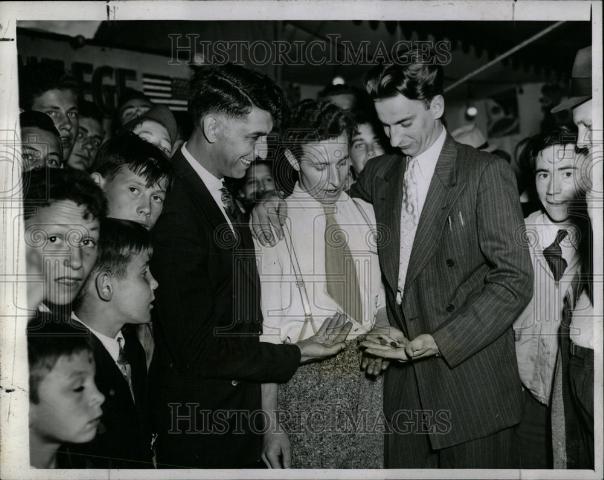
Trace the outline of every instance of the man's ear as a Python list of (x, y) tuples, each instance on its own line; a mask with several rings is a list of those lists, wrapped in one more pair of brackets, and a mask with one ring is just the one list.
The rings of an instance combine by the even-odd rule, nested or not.
[(218, 140), (219, 131), (221, 128), (221, 123), (218, 118), (214, 115), (208, 113), (201, 121), (201, 126), (203, 134), (206, 139), (209, 143), (214, 143)]
[(104, 177), (99, 173), (98, 172), (94, 172), (90, 174), (90, 175), (94, 182), (102, 189), (104, 189), (104, 188), (106, 181)]
[(440, 119), (444, 115), (445, 107), (445, 103), (443, 95), (437, 95), (433, 97), (430, 103), (430, 109), (434, 119)]
[(96, 274), (95, 280), (95, 284), (96, 292), (99, 298), (104, 301), (107, 302), (111, 301), (113, 295), (113, 291), (112, 278), (111, 272), (105, 270)]
[(300, 167), (298, 159), (295, 156), (291, 151), (290, 149), (286, 149), (284, 153), (284, 154), (286, 158), (290, 164), (295, 170), (299, 172), (300, 171)]

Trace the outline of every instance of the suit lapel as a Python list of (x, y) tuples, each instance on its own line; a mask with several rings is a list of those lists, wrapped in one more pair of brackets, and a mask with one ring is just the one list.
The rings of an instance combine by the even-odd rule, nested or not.
[(176, 175), (179, 179), (187, 185), (192, 193), (195, 203), (204, 214), (217, 235), (222, 240), (221, 245), (230, 248), (234, 247), (234, 242), (232, 232), (223, 214), (206, 186), (197, 173), (184, 156), (180, 150), (172, 159)]
[[(215, 238), (219, 240), (215, 243), (221, 248), (232, 252), (234, 262), (236, 253), (237, 252), (249, 250), (253, 255), (254, 249), (254, 244), (247, 224), (233, 224), (233, 227), (238, 237), (237, 239), (220, 209), (205, 184), (184, 156), (180, 149), (172, 160), (176, 174), (184, 183), (188, 185), (193, 195), (194, 200), (201, 211), (203, 211), (213, 229)], [(256, 281), (257, 275), (257, 270), (247, 268), (240, 268), (251, 280)], [(245, 262), (247, 266), (248, 261), (246, 258)], [(238, 261), (243, 261), (241, 257)]]
[(130, 389), (127, 381), (111, 356), (99, 339), (91, 332), (89, 333), (93, 348), (95, 358), (97, 382), (100, 385), (115, 386), (116, 390), (115, 394), (120, 396), (120, 398), (129, 398), (133, 405)]
[(454, 141), (448, 134), (438, 159), (420, 218), (414, 241), (405, 283), (405, 291), (432, 257), (437, 246), (442, 230), (445, 225), (448, 208), (466, 184), (458, 183), (456, 166), (457, 150)]
[(376, 213), (381, 218), (377, 218), (378, 230), (384, 229), (380, 236), (385, 239), (383, 249), (379, 256), (382, 260), (382, 268), (383, 274), (393, 291), (397, 291), (400, 253), (400, 224), (403, 190), (403, 180), (406, 164), (404, 159), (397, 158), (393, 165), (379, 177), (380, 183), (377, 189), (378, 197), (380, 203), (379, 207), (375, 209)]

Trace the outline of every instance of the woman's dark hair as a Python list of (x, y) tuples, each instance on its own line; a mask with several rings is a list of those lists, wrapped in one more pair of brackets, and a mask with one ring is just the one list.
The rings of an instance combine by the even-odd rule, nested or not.
[(295, 107), (283, 136), (279, 151), (276, 154), (276, 161), (273, 171), (276, 186), (280, 192), (287, 196), (291, 193), (298, 178), (297, 172), (291, 167), (284, 155), (287, 149), (297, 158), (301, 156), (303, 145), (310, 143), (336, 138), (345, 133), (350, 140), (354, 127), (354, 123), (351, 115), (335, 105), (326, 101), (317, 101), (308, 99), (301, 102)]

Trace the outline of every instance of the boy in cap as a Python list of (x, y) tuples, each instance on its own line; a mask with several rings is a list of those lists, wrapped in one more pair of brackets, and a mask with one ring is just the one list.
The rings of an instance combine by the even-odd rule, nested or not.
[(131, 131), (142, 139), (156, 146), (170, 159), (173, 148), (178, 136), (178, 127), (174, 116), (167, 106), (161, 105), (156, 105), (145, 113), (138, 117), (132, 120), (124, 126), (125, 130)]

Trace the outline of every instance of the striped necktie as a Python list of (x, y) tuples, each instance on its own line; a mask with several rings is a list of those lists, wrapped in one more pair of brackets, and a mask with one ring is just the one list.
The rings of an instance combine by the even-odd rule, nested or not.
[(562, 256), (562, 250), (560, 244), (568, 234), (567, 230), (562, 229), (557, 231), (557, 235), (553, 243), (543, 250), (543, 254), (546, 261), (552, 272), (555, 281), (558, 282), (562, 277), (568, 265), (566, 260)]

